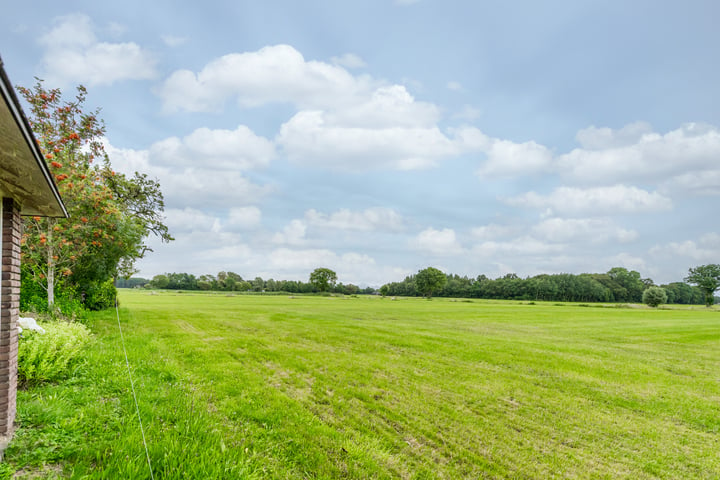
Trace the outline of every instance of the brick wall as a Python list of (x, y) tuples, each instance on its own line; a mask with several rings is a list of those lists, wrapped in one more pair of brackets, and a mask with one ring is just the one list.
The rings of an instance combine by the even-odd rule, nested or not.
[(21, 220), (19, 207), (13, 199), (2, 198), (2, 230), (1, 267), (2, 275), (0, 291), (0, 436), (12, 436), (16, 408), (17, 374), (18, 336), (17, 324), (19, 313), (20, 276), (20, 254)]

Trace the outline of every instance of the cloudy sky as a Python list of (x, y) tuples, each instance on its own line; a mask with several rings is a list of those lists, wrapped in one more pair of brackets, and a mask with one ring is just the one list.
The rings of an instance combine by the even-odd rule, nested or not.
[(12, 82), (30, 87), (35, 76), (70, 93), (78, 83), (88, 86), (90, 106), (101, 107), (107, 126), (107, 149), (116, 170), (146, 172), (160, 181), (165, 195), (167, 222), (177, 240), (169, 245), (153, 242), (155, 251), (137, 265), (143, 277), (165, 272), (214, 273), (231, 269), (246, 278), (302, 279), (319, 265), (335, 269), (341, 282), (378, 286), (428, 266), (463, 275), (605, 272), (616, 265), (634, 269), (660, 283), (681, 280), (690, 266), (720, 262), (720, 66), (718, 62), (720, 2), (699, 0), (502, 0), (332, 0), (55, 2), (36, 0), (5, 5), (0, 21), (0, 53)]

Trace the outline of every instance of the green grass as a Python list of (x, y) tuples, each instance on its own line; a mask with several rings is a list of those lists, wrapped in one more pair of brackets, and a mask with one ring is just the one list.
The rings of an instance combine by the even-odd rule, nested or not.
[[(120, 313), (155, 478), (716, 478), (720, 473), (720, 311), (704, 309), (609, 308), (563, 304), (408, 299), (200, 295), (123, 290)], [(88, 351), (88, 360), (68, 381), (20, 392), (18, 399), (18, 430), (5, 458), (27, 478), (150, 478), (131, 393), (114, 310), (93, 315), (90, 325), (96, 336)]]

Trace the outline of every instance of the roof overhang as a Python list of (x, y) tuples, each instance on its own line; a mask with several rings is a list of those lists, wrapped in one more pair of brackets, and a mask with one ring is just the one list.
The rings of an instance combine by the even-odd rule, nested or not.
[(21, 214), (54, 217), (67, 217), (67, 211), (54, 181), (33, 134), (29, 123), (22, 110), (17, 97), (0, 59), (0, 131), (0, 192), (2, 196), (14, 198), (21, 206)]

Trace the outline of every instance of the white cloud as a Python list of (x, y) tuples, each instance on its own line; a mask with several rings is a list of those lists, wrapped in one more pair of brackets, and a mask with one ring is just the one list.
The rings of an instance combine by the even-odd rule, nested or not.
[(605, 243), (609, 241), (625, 243), (635, 240), (639, 235), (636, 231), (624, 229), (615, 225), (608, 219), (573, 219), (551, 218), (543, 221), (532, 228), (533, 234), (542, 239), (553, 242), (574, 242), (583, 241), (593, 243)]
[(295, 163), (359, 171), (379, 168), (401, 170), (409, 170), (429, 167), (434, 165), (441, 159), (450, 155), (456, 151), (455, 145), (437, 127), (419, 128), (406, 127), (373, 128), (345, 127), (328, 123), (326, 115), (320, 111), (304, 111), (297, 114), (282, 126), (277, 141), (283, 148), (289, 159)]
[(514, 235), (519, 231), (518, 227), (492, 224), (488, 224), (483, 226), (472, 228), (471, 232), (474, 237), (480, 240), (493, 240)]
[(330, 214), (321, 213), (312, 208), (305, 213), (305, 219), (308, 224), (316, 227), (343, 230), (370, 231), (400, 231), (403, 227), (403, 219), (395, 210), (387, 208), (378, 207), (366, 209), (362, 211), (352, 211), (348, 209), (341, 209)]
[(171, 137), (153, 144), (150, 149), (150, 155), (155, 163), (174, 167), (203, 167), (213, 169), (246, 170), (267, 165), (275, 155), (275, 150), (271, 141), (256, 135), (244, 125), (240, 125), (234, 130), (213, 130), (206, 128), (199, 128), (184, 138)]
[(617, 185), (609, 187), (582, 188), (568, 187), (559, 187), (550, 194), (545, 196), (532, 192), (527, 193), (515, 198), (507, 199), (506, 203), (516, 206), (543, 209), (548, 209), (552, 212), (565, 215), (581, 215), (600, 216), (620, 214), (627, 214), (666, 211), (672, 208), (672, 201), (656, 192), (649, 192), (636, 187), (630, 187), (622, 185)]
[(246, 207), (234, 207), (230, 209), (228, 215), (227, 226), (232, 229), (237, 228), (243, 229), (255, 227), (260, 224), (262, 216), (260, 209), (254, 206), (248, 206)]
[(587, 183), (612, 183), (620, 181), (671, 181), (672, 177), (681, 176), (693, 172), (717, 171), (718, 159), (720, 155), (720, 131), (714, 127), (695, 123), (691, 123), (664, 134), (651, 132), (645, 124), (632, 124), (619, 131), (592, 128), (581, 131), (578, 135), (578, 140), (590, 149), (577, 149), (558, 157), (556, 167), (558, 172), (565, 177)]
[(618, 130), (614, 130), (606, 127), (600, 128), (592, 126), (581, 130), (576, 134), (576, 139), (581, 146), (587, 150), (605, 150), (615, 148), (630, 146), (636, 144), (642, 139), (644, 135), (652, 134), (652, 129), (650, 125), (644, 122), (635, 122), (627, 125)]
[(331, 110), (325, 117), (328, 124), (350, 128), (358, 127), (375, 129), (390, 128), (434, 127), (440, 117), (439, 110), (435, 105), (429, 103), (416, 101), (403, 85), (382, 86), (373, 91), (366, 99), (340, 109)]
[(293, 104), (300, 108), (330, 108), (344, 106), (370, 91), (377, 85), (366, 76), (354, 77), (341, 67), (317, 61), (306, 61), (300, 52), (288, 45), (266, 46), (255, 52), (229, 54), (213, 60), (197, 73), (187, 70), (177, 70), (165, 81), (159, 92), (167, 112), (182, 110), (193, 111), (215, 111), (221, 108), (226, 99), (235, 98), (242, 107), (250, 107), (279, 102)]
[(115, 147), (105, 140), (105, 147), (114, 168), (123, 173), (132, 175), (135, 171), (146, 173), (151, 178), (159, 179), (168, 208), (183, 208), (195, 205), (201, 205), (208, 208), (215, 207), (225, 208), (229, 205), (242, 206), (256, 203), (271, 191), (271, 187), (252, 184), (240, 171), (220, 170), (200, 164), (196, 167), (180, 165), (161, 165), (153, 155), (153, 149), (146, 150), (123, 149)]
[(544, 242), (530, 236), (524, 236), (505, 241), (490, 241), (482, 242), (474, 246), (471, 250), (473, 256), (480, 256), (486, 258), (508, 259), (513, 257), (544, 256), (562, 253), (566, 247), (560, 244)]
[(683, 257), (691, 259), (698, 263), (717, 263), (717, 259), (720, 258), (720, 235), (713, 232), (702, 235), (698, 240), (687, 240), (680, 242), (670, 242), (667, 244), (654, 246), (649, 252), (654, 256), (660, 258), (672, 258)]
[(510, 176), (540, 172), (546, 172), (550, 170), (553, 157), (552, 153), (548, 148), (533, 141), (517, 143), (506, 140), (492, 139), (485, 151), (487, 156), (487, 160), (478, 171), (479, 176)]
[(273, 243), (284, 245), (301, 246), (306, 243), (306, 236), (307, 226), (302, 220), (294, 219), (289, 224), (284, 227), (283, 231), (275, 234), (272, 239)]
[(470, 105), (465, 105), (461, 110), (453, 114), (452, 117), (459, 120), (473, 121), (479, 119), (483, 112), (479, 109)]
[(720, 169), (712, 170), (697, 171), (685, 173), (672, 178), (660, 185), (660, 190), (667, 193), (680, 191), (686, 194), (695, 195), (720, 195)]
[(449, 256), (461, 253), (462, 248), (456, 237), (456, 232), (452, 229), (446, 228), (441, 230), (437, 230), (433, 228), (428, 228), (421, 232), (411, 240), (411, 246), (420, 251), (439, 256)]
[(165, 210), (166, 224), (173, 234), (189, 232), (209, 232), (218, 233), (221, 229), (219, 219), (216, 217), (200, 210), (193, 208), (187, 207), (183, 209), (170, 208)]
[(89, 85), (110, 85), (118, 81), (130, 79), (152, 79), (156, 76), (155, 60), (149, 53), (133, 42), (117, 43), (100, 42), (96, 37), (94, 25), (87, 15), (75, 14), (56, 18), (53, 27), (39, 39), (39, 43), (44, 47), (43, 64), (44, 75), (49, 83), (64, 85), (71, 83), (81, 83)]
[(449, 90), (458, 91), (462, 91), (463, 89), (463, 85), (456, 81), (448, 81), (446, 86)]
[(187, 42), (187, 38), (179, 36), (171, 35), (161, 35), (161, 38), (164, 44), (169, 47), (177, 47), (182, 45)]
[(358, 55), (351, 53), (346, 53), (340, 56), (332, 57), (331, 60), (337, 65), (352, 69), (358, 68), (362, 68), (367, 66), (366, 62), (360, 57)]
[[(342, 67), (318, 61), (306, 61), (301, 53), (287, 45), (275, 45), (251, 52), (229, 54), (212, 61), (196, 73), (186, 70), (175, 71), (165, 82), (159, 92), (167, 112), (182, 110), (193, 111), (220, 110), (228, 99), (235, 99), (243, 109), (278, 102), (293, 105), (298, 111), (281, 126), (275, 140), (292, 162), (303, 165), (321, 166), (353, 171), (376, 169), (413, 170), (436, 165), (440, 160), (476, 147), (473, 143), (483, 132), (459, 129), (456, 138), (450, 138), (437, 127), (442, 115), (437, 105), (415, 99), (405, 86), (377, 81), (366, 75), (354, 76)], [(506, 162), (502, 141), (488, 141), (495, 146), (489, 156), (496, 162)], [(534, 153), (520, 165), (526, 167), (537, 161), (537, 154), (529, 151), (531, 144), (523, 145), (524, 153)], [(354, 57), (345, 56), (334, 60), (357, 61)]]
[(618, 266), (637, 271), (641, 273), (648, 272), (648, 266), (646, 262), (643, 258), (639, 257), (623, 252), (605, 259), (605, 264), (611, 266), (610, 268)]

